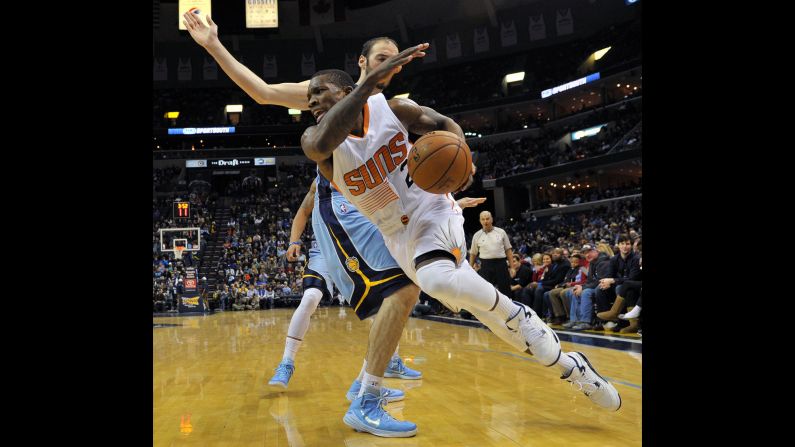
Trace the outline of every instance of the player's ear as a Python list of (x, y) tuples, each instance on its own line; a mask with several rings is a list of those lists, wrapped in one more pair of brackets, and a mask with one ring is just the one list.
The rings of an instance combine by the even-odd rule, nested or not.
[(366, 67), (367, 61), (364, 55), (360, 55), (358, 61), (358, 66), (359, 66), (361, 70), (366, 70)]
[(343, 87), (344, 94), (346, 95), (350, 94), (353, 90), (353, 87), (351, 86), (347, 86)]

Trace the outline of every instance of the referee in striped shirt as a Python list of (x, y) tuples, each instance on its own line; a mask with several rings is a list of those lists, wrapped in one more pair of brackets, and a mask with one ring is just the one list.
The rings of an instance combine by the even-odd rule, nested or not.
[(496, 286), (498, 290), (507, 296), (512, 296), (510, 288), (510, 278), (507, 260), (512, 258), (512, 248), (509, 238), (503, 229), (493, 226), (493, 220), (490, 211), (484, 211), (479, 214), (482, 227), (473, 237), (470, 252), (470, 264), (474, 267), (478, 254), (481, 260), (481, 267), (478, 273), (490, 283)]

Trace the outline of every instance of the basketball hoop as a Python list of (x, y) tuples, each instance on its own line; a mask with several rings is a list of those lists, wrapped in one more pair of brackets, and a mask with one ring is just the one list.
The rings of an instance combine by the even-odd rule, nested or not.
[(182, 259), (183, 252), (185, 249), (185, 247), (177, 246), (175, 248), (174, 246), (174, 251), (175, 259), (178, 260)]

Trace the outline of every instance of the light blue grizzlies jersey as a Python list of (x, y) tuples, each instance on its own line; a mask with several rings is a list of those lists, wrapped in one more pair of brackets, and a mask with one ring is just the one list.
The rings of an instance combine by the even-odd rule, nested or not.
[[(369, 308), (380, 306), (382, 299), (398, 288), (410, 282), (386, 248), (382, 235), (376, 226), (364, 216), (333, 187), (322, 175), (318, 175), (312, 222), (313, 230), (319, 247), (328, 265), (328, 272), (336, 286), (361, 318), (365, 318)], [(370, 297), (368, 305), (361, 306)]]

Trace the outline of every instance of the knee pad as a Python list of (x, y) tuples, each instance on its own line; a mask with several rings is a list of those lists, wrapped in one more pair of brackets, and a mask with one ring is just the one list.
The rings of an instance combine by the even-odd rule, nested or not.
[(305, 290), (299, 307), (309, 308), (312, 313), (317, 307), (323, 296), (323, 292), (317, 288), (312, 287)]

